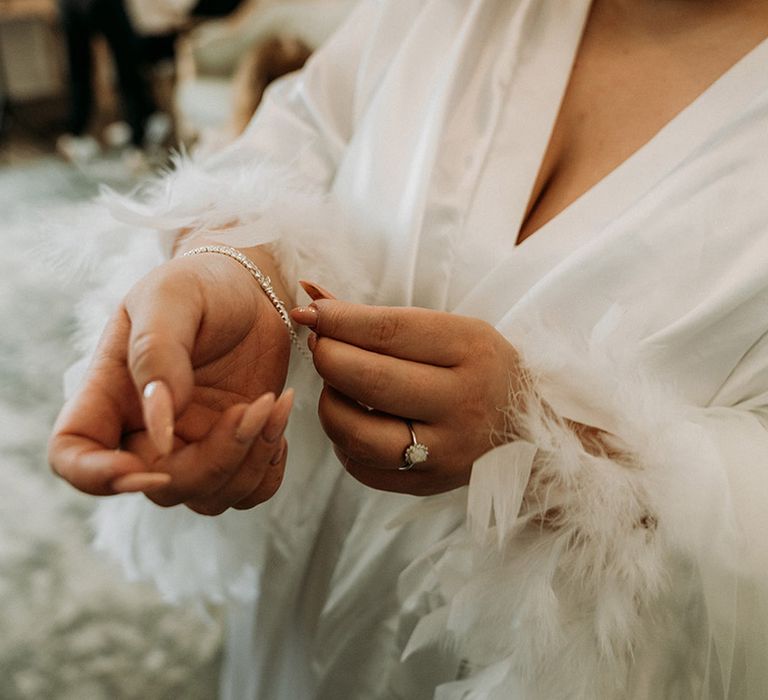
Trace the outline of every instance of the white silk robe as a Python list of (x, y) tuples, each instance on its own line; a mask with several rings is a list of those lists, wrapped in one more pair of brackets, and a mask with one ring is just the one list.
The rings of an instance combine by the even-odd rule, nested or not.
[[(309, 364), (295, 357), (289, 381), (300, 393), (288, 435), (291, 448), (286, 480), (278, 495), (262, 507), (209, 520), (181, 508), (161, 510), (138, 495), (106, 500), (97, 515), (98, 545), (115, 553), (133, 576), (152, 578), (169, 597), (227, 599), (233, 608), (222, 695), (230, 700), (368, 699), (767, 698), (768, 690), (768, 107), (768, 42), (754, 49), (635, 154), (521, 245), (514, 244), (560, 103), (588, 10), (589, 0), (363, 0), (348, 22), (302, 73), (275, 86), (241, 141), (205, 163), (185, 162), (141, 203), (112, 200), (112, 212), (128, 226), (171, 232), (187, 225), (232, 244), (272, 243), (287, 279), (312, 278), (348, 300), (444, 309), (489, 320), (518, 348), (535, 379), (532, 391), (558, 413), (551, 417), (532, 399), (527, 413), (509, 416), (513, 442), (488, 453), (475, 464), (470, 487), (427, 500), (372, 491), (352, 480), (334, 460), (314, 412), (319, 385)], [(588, 454), (562, 417), (598, 426), (616, 437), (610, 456)], [(135, 237), (120, 269), (146, 266), (145, 237)], [(131, 275), (111, 278), (99, 301), (120, 293)]]

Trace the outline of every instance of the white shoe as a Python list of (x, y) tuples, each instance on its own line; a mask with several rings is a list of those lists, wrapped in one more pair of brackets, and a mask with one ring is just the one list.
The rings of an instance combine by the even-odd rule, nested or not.
[(89, 162), (93, 160), (100, 154), (101, 150), (99, 143), (90, 135), (80, 136), (67, 133), (60, 136), (56, 142), (56, 148), (60, 155), (69, 161), (75, 164), (81, 164)]

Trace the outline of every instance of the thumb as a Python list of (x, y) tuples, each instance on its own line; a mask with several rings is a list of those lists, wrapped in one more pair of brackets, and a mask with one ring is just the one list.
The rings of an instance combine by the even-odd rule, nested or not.
[(162, 455), (170, 454), (173, 446), (174, 416), (181, 412), (190, 400), (194, 381), (191, 357), (203, 311), (202, 299), (197, 286), (186, 276), (177, 274), (158, 279), (151, 277), (136, 286), (126, 298), (125, 305), (131, 325), (128, 347), (128, 368), (134, 384), (141, 397), (144, 424), (154, 445)]

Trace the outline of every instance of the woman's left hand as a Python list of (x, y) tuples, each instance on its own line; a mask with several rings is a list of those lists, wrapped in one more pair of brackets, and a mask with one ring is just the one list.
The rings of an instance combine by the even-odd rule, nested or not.
[[(377, 489), (420, 495), (441, 493), (468, 484), (473, 463), (495, 445), (503, 443), (506, 414), (520, 384), (521, 371), (517, 352), (491, 325), (476, 319), (418, 308), (380, 307), (357, 305), (330, 299), (317, 299), (310, 306), (292, 310), (294, 320), (315, 330), (309, 341), (316, 369), (326, 382), (319, 403), (319, 416), (324, 429), (334, 444), (336, 454), (349, 473), (363, 483)], [(430, 449), (426, 460), (403, 472), (405, 450), (413, 440), (406, 420), (411, 421), (417, 441)]]

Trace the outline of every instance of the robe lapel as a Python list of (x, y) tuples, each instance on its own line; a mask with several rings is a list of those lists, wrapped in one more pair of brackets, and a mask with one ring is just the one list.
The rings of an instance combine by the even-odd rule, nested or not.
[(689, 157), (705, 147), (711, 139), (716, 139), (719, 131), (738, 118), (760, 94), (768, 88), (768, 40), (765, 40), (737, 63), (633, 155), (586, 193), (519, 246), (509, 250), (506, 256), (458, 305), (456, 312), (480, 317), (497, 325), (507, 316), (515, 313), (515, 306), (535, 289), (536, 285), (559, 268), (566, 268), (576, 252), (591, 242), (606, 242), (618, 231), (614, 223), (635, 203), (646, 196)]
[[(375, 87), (361, 85), (360, 92), (370, 100), (333, 185), (351, 212), (365, 217), (360, 226), (371, 230), (369, 254), (378, 261), (375, 282), (383, 302), (445, 308), (456, 260), (454, 243), (463, 228), (469, 203), (475, 196), (478, 182), (495, 182), (489, 166), (508, 172), (510, 153), (519, 175), (511, 201), (509, 191), (502, 192), (503, 210), (514, 212), (527, 200), (561, 100), (590, 0), (574, 0), (564, 5), (560, 0), (475, 0), (452, 4), (448, 12), (444, 0), (433, 0), (424, 5), (410, 23), (414, 40), (406, 38), (384, 74), (370, 70)], [(510, 123), (510, 102), (530, 104), (530, 109), (515, 111), (515, 119)], [(491, 186), (489, 205), (497, 194)], [(402, 8), (413, 15), (412, 6)], [(424, 35), (434, 39), (425, 44)]]

